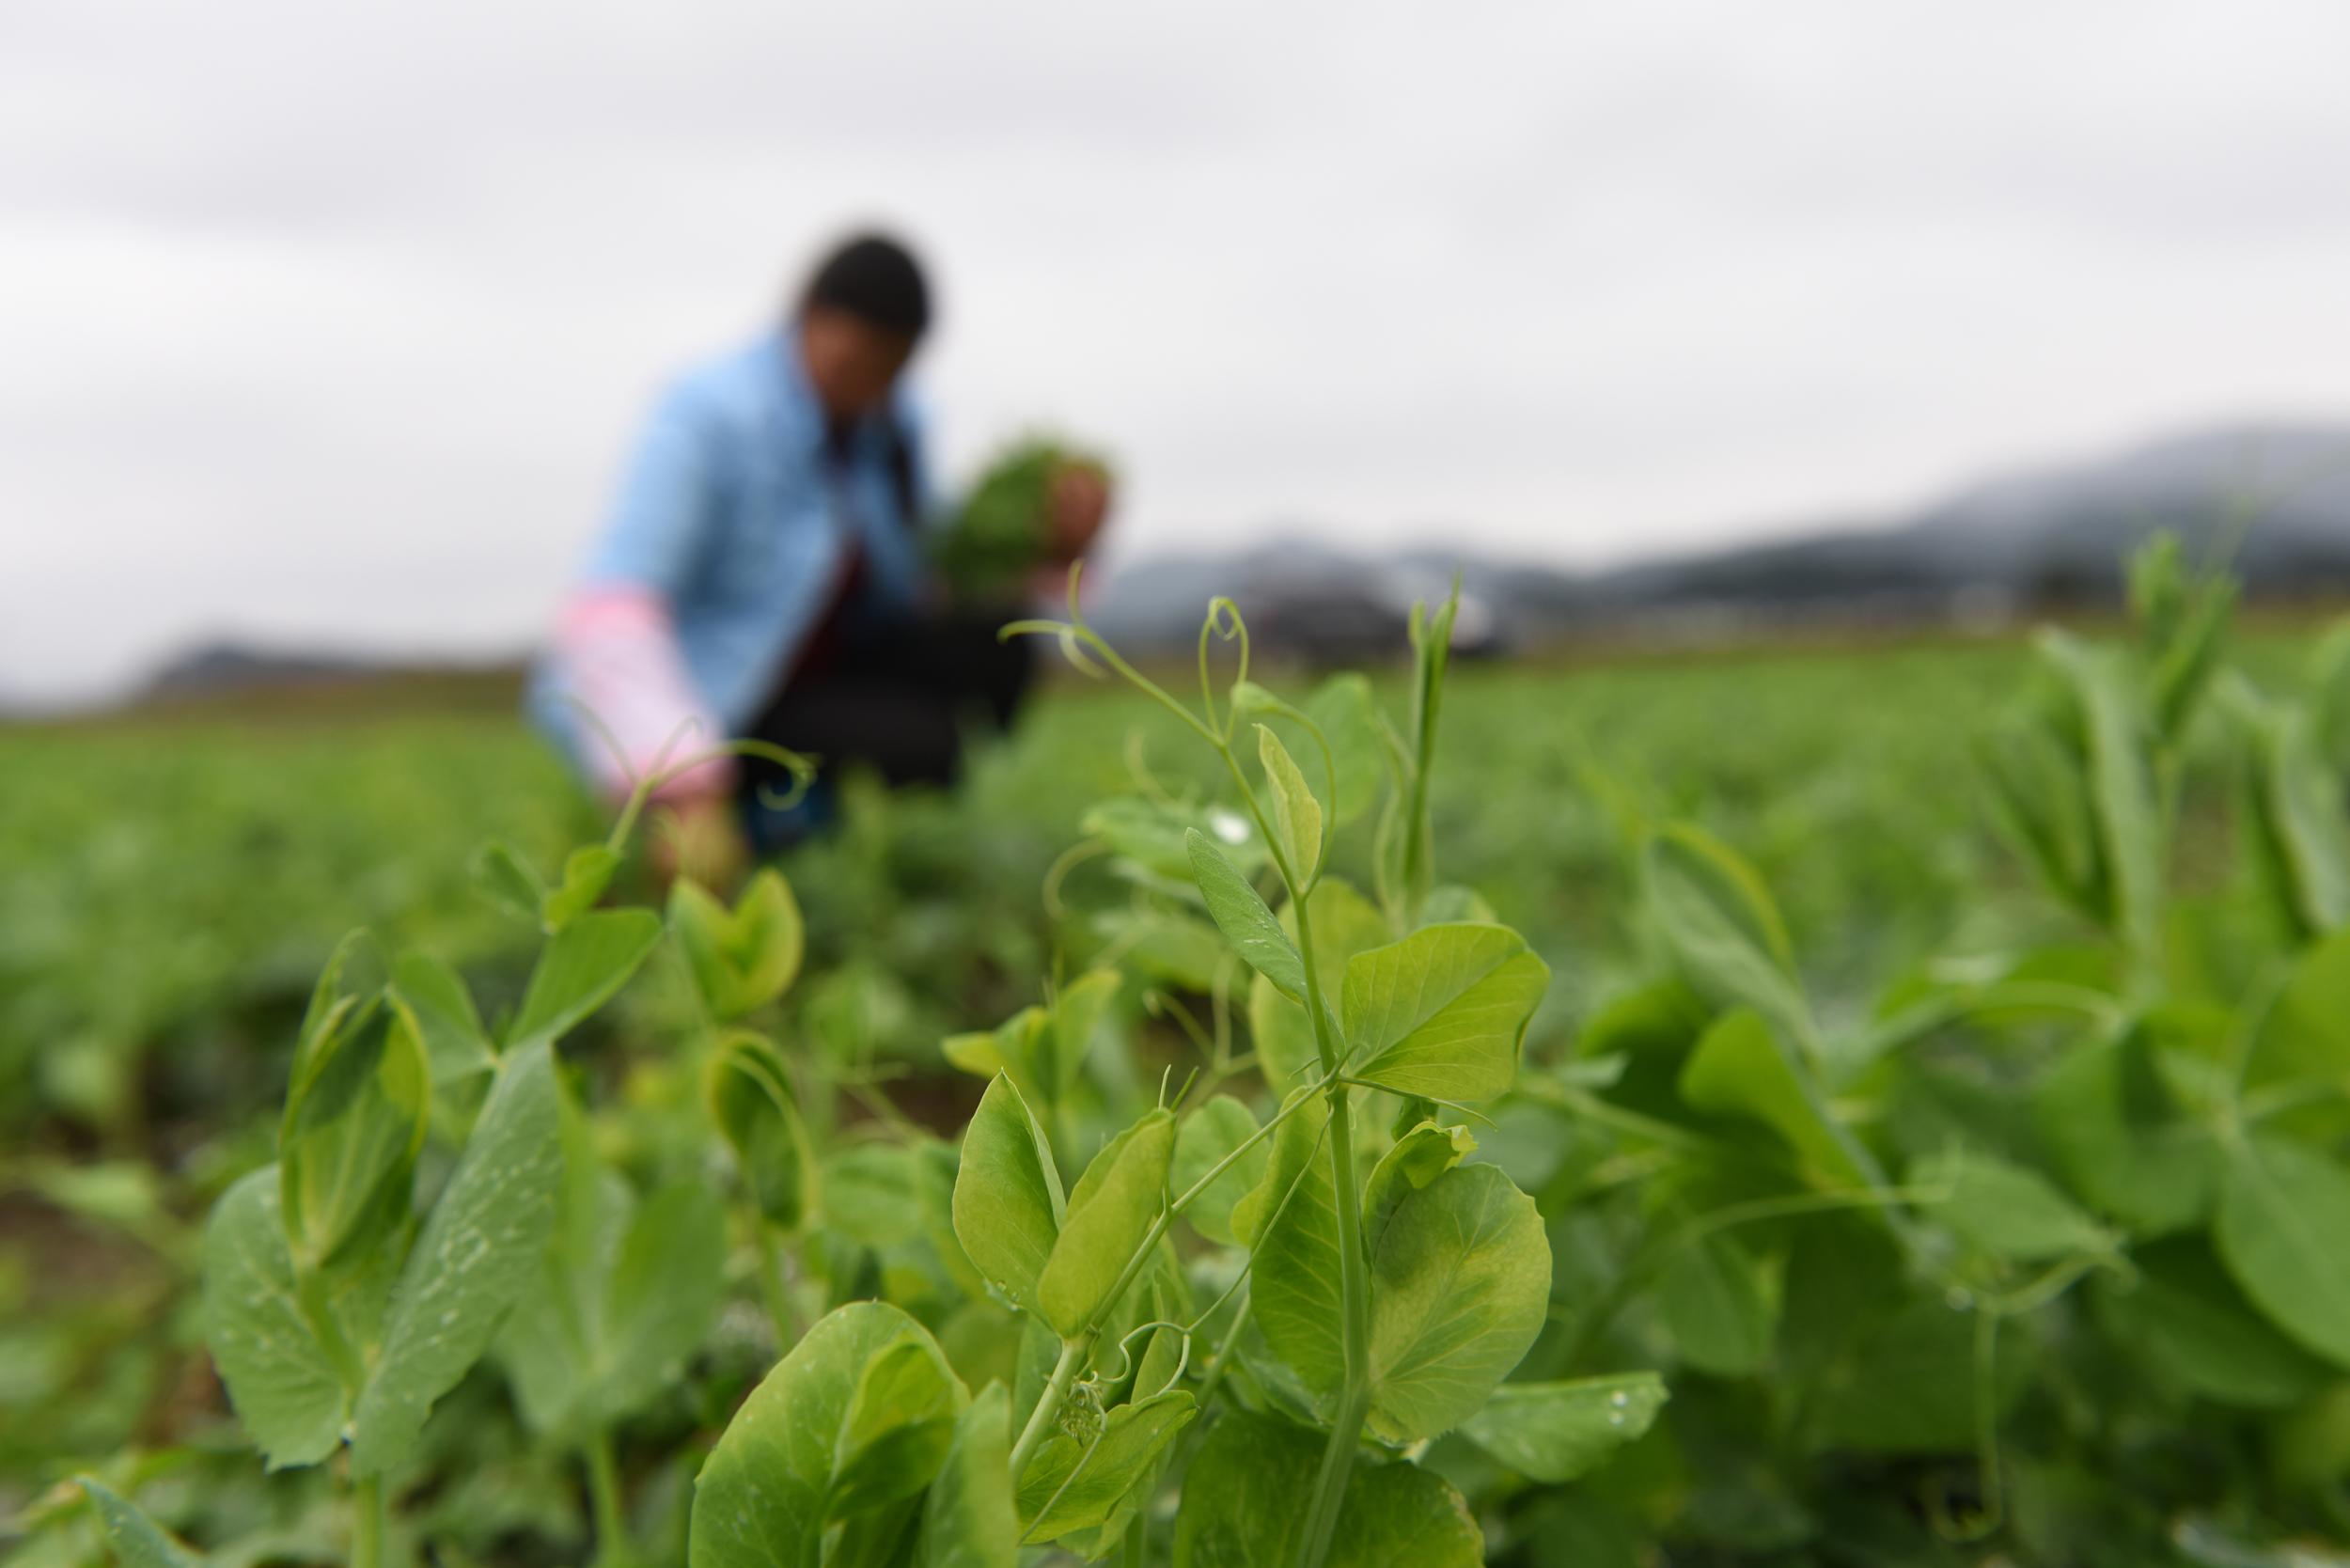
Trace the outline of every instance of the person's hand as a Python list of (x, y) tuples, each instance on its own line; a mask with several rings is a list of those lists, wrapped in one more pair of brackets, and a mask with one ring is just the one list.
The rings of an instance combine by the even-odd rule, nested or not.
[(1105, 473), (1089, 464), (1072, 463), (1062, 465), (1053, 477), (1049, 504), (1049, 556), (1054, 562), (1065, 564), (1084, 554), (1104, 524), (1111, 500), (1111, 488)]
[(715, 793), (688, 796), (659, 808), (665, 818), (650, 839), (654, 871), (664, 886), (683, 875), (721, 897), (730, 897), (749, 859), (749, 849), (736, 819), (733, 804), (728, 795)]

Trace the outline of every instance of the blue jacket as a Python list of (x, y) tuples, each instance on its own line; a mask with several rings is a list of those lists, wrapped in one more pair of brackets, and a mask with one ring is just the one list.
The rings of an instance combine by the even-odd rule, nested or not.
[[(901, 394), (888, 419), (868, 419), (854, 432), (842, 469), (824, 462), (826, 419), (802, 366), (795, 331), (787, 327), (693, 369), (672, 384), (657, 402), (607, 521), (588, 557), (573, 605), (635, 593), (666, 606), (674, 666), (688, 688), (666, 702), (638, 700), (663, 684), (662, 671), (627, 671), (618, 697), (611, 679), (596, 680), (567, 612), (566, 628), (535, 670), (528, 700), (534, 715), (592, 770), (595, 764), (570, 696), (597, 708), (637, 765), (685, 717), (740, 735), (772, 696), (830, 603), (853, 532), (864, 544), (862, 615), (885, 619), (911, 613), (928, 575), (919, 517), (907, 517), (892, 463), (892, 429), (910, 463), (917, 510), (933, 515), (925, 483), (918, 424)], [(663, 662), (629, 653), (620, 664)]]

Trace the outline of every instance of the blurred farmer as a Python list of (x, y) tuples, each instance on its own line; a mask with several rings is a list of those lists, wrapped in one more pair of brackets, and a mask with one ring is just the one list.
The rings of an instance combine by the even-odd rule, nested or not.
[[(819, 265), (780, 328), (684, 376), (658, 403), (610, 517), (534, 682), (533, 707), (605, 793), (620, 799), (664, 752), (684, 756), (723, 737), (755, 737), (821, 758), (824, 781), (811, 799), (785, 813), (768, 804), (787, 781), (766, 762), (713, 761), (668, 784), (659, 797), (677, 813), (679, 849), (689, 869), (716, 881), (730, 873), (745, 850), (776, 849), (822, 823), (830, 781), (844, 766), (868, 765), (891, 784), (951, 782), (964, 725), (1009, 723), (1030, 679), (1030, 645), (995, 637), (1008, 605), (954, 601), (933, 572), (923, 531), (935, 517), (917, 420), (901, 382), (932, 317), (929, 289), (915, 258), (890, 239), (868, 235), (841, 245)], [(1050, 487), (1044, 557), (1065, 568), (1093, 539), (1107, 510), (1108, 488), (1096, 471), (1072, 467)]]

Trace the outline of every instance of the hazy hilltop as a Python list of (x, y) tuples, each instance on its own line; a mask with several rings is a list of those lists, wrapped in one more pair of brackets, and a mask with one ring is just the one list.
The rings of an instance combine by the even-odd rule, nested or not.
[(1768, 604), (1896, 596), (1928, 601), (1955, 593), (2003, 593), (2025, 604), (2117, 591), (2121, 558), (2157, 528), (2174, 530), (2197, 556), (2225, 548), (2254, 593), (2304, 590), (2313, 570), (2331, 587), (2350, 583), (2350, 425), (2238, 425), (2193, 432), (2091, 461), (2034, 468), (1970, 486), (1885, 525), (1845, 528), (1688, 559), (1637, 566), (1587, 580), (1605, 599), (1628, 604), (1694, 599)]
[[(2248, 423), (2199, 431), (2097, 458), (2023, 470), (1969, 486), (1900, 516), (1826, 525), (1782, 540), (1585, 573), (1473, 557), (1459, 561), (1465, 590), (1500, 636), (1534, 641), (1584, 629), (1719, 622), (1975, 617), (2060, 607), (2118, 596), (2122, 557), (2154, 530), (2174, 530), (2199, 558), (2226, 552), (2255, 598), (2296, 597), (2350, 592), (2350, 424)], [(1279, 627), (1335, 618), (1347, 622), (1349, 644), (1378, 619), (1389, 629), (1414, 598), (1440, 592), (1456, 558), (1439, 548), (1359, 557), (1320, 545), (1280, 542), (1239, 553), (1150, 558), (1120, 571), (1106, 588), (1097, 619), (1104, 634), (1147, 647), (1196, 635), (1200, 605), (1212, 592), (1227, 592), (1277, 638)]]
[[(1774, 627), (1992, 620), (2119, 600), (2122, 557), (2156, 528), (2176, 530), (2199, 558), (2225, 553), (2257, 600), (2350, 595), (2350, 424), (2248, 422), (2202, 430), (2095, 458), (2021, 470), (1964, 488), (1902, 515), (1825, 525), (1776, 541), (1586, 572), (1433, 547), (1367, 555), (1303, 540), (1303, 528), (1269, 527), (1268, 543), (1246, 550), (1145, 557), (1114, 572), (1089, 616), (1108, 637), (1137, 653), (1165, 653), (1192, 646), (1206, 602), (1222, 593), (1242, 605), (1257, 647), (1329, 664), (1393, 657), (1412, 602), (1440, 597), (1457, 569), (1464, 588), (1461, 643), (1497, 650), (1590, 635), (1689, 640)], [(159, 670), (143, 696), (175, 702), (253, 689), (331, 688), (390, 671), (426, 678), (433, 690), (480, 676), (509, 680), (510, 665), (479, 671), (373, 658), (348, 650), (269, 650), (222, 637)]]

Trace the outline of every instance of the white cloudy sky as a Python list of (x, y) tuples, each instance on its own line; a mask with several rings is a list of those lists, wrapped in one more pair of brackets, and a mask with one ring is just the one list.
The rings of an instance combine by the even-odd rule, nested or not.
[(920, 240), (945, 280), (947, 326), (926, 366), (950, 470), (1026, 422), (1058, 420), (1112, 447), (1128, 471), (1120, 552), (1227, 541), (1284, 519), (1363, 541), (1449, 538), (1582, 564), (1900, 506), (1995, 464), (2095, 449), (2214, 416), (2350, 413), (2350, 7), (2308, 3), (1823, 0), (1577, 6), (1200, 5), (582, 3), (10, 0), (0, 10), (0, 691), (88, 692), (206, 633), (469, 652), (520, 645), (543, 619), (656, 380), (761, 323), (798, 261), (848, 221), (878, 216)]

